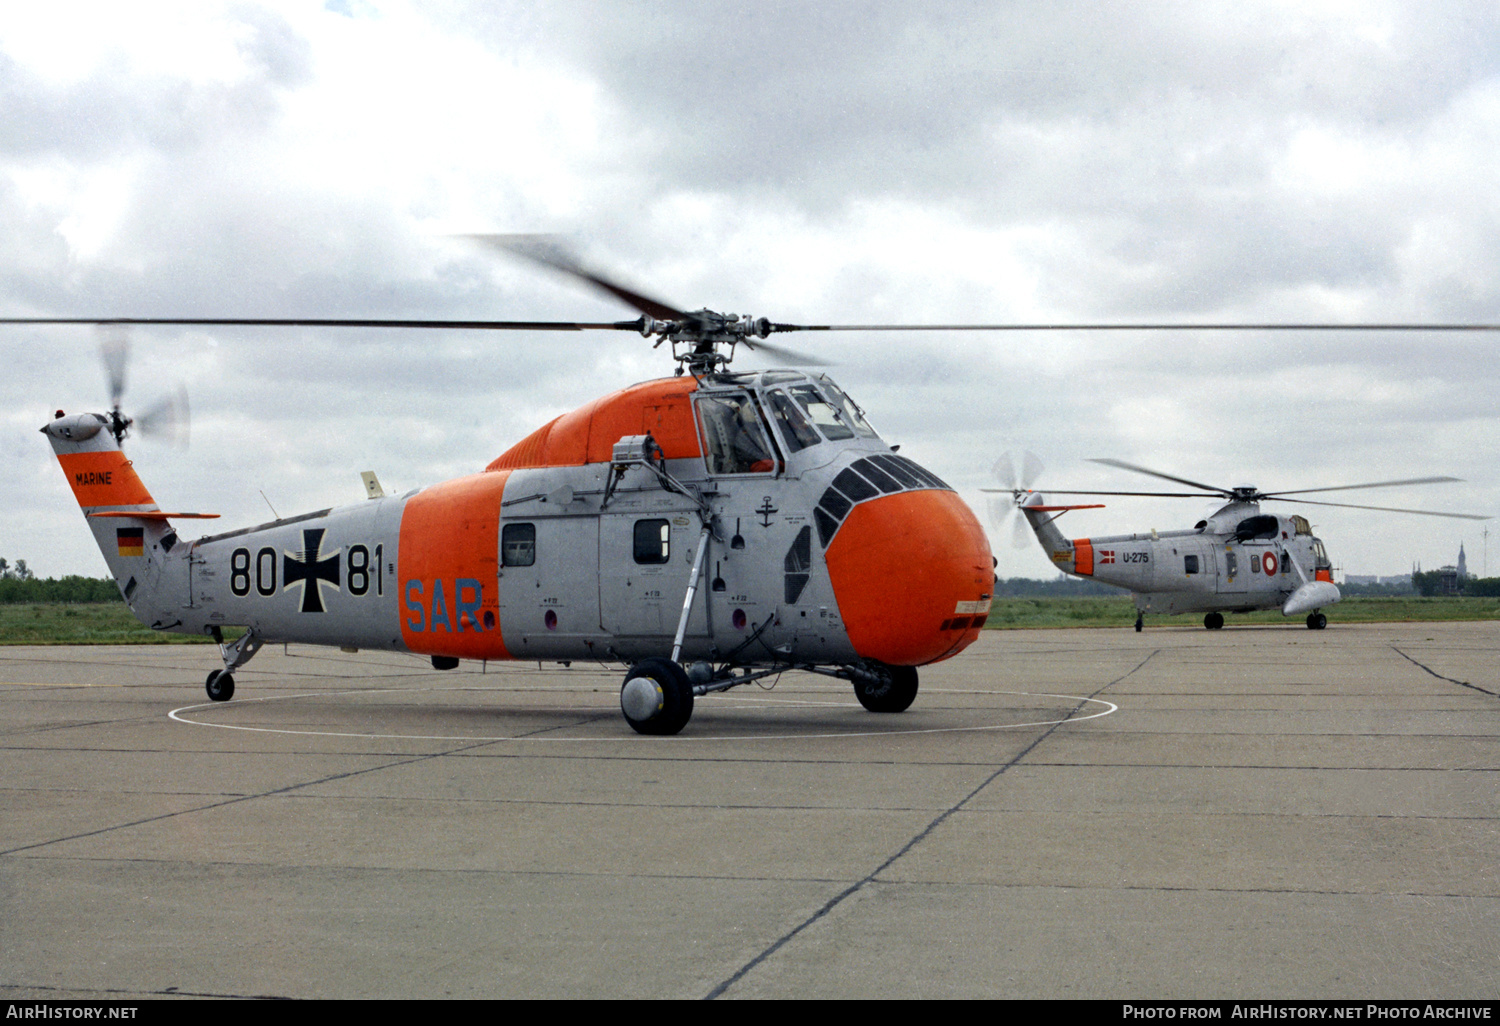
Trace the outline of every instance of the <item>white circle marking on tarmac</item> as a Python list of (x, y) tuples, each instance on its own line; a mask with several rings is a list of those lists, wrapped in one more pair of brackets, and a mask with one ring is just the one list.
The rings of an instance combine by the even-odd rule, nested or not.
[[(220, 729), (279, 734), (370, 739), (490, 742), (520, 741), (531, 742), (616, 742), (650, 740), (634, 733), (619, 736), (581, 737), (562, 737), (527, 735), (482, 736), (468, 735), (384, 734), (264, 727), (205, 722), (186, 718), (185, 714), (207, 709), (223, 710), (248, 704), (295, 700), (303, 698), (452, 690), (490, 690), (465, 687), (459, 688), (362, 689), (355, 691), (318, 692), (237, 700), (233, 706), (218, 702), (199, 703), (171, 710), (168, 718), (187, 725)], [(1105, 706), (1105, 710), (1087, 715), (1040, 721), (972, 726), (801, 734), (677, 736), (679, 741), (729, 741), (796, 740), (904, 736), (949, 733), (966, 733), (1028, 728), (1086, 721), (1115, 713), (1119, 707), (1113, 703), (1095, 698), (1056, 694), (1000, 691), (986, 694), (1060, 699)], [(859, 708), (855, 703), (837, 703), (838, 708)], [(795, 702), (799, 705), (831, 705), (835, 703)], [(742, 706), (749, 703), (749, 698), (736, 696)], [(795, 700), (782, 699), (775, 704), (792, 704)]]

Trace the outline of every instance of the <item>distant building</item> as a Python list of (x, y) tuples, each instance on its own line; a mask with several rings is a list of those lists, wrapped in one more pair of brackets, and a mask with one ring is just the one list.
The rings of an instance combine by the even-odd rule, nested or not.
[(1463, 580), (1469, 577), (1466, 566), (1466, 558), (1463, 545), (1461, 542), (1460, 551), (1457, 562), (1456, 569), (1459, 580)]
[(1437, 593), (1441, 595), (1459, 595), (1462, 575), (1458, 568), (1450, 565), (1439, 568), (1440, 580), (1439, 588)]

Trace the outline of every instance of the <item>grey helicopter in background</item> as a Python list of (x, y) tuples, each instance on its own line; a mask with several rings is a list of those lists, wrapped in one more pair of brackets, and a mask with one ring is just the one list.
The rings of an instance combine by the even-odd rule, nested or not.
[(1024, 525), (1028, 525), (1055, 566), (1064, 573), (1129, 590), (1137, 608), (1135, 631), (1142, 631), (1146, 612), (1166, 615), (1203, 611), (1205, 629), (1222, 629), (1225, 614), (1277, 608), (1287, 617), (1305, 613), (1308, 629), (1325, 629), (1328, 616), (1321, 610), (1341, 600), (1326, 549), (1304, 516), (1262, 513), (1261, 502), (1279, 501), (1485, 521), (1489, 516), (1429, 510), (1358, 505), (1299, 498), (1310, 493), (1458, 482), (1458, 478), (1439, 476), (1296, 490), (1263, 491), (1251, 485), (1225, 488), (1186, 479), (1115, 459), (1095, 459), (1090, 461), (1200, 489), (1194, 492), (1091, 491), (1048, 490), (1056, 496), (1136, 496), (1225, 499), (1227, 503), (1189, 529), (1066, 539), (1055, 521), (1069, 510), (1103, 508), (1102, 504), (1057, 505), (1029, 488), (1043, 469), (1039, 458), (1026, 452), (1019, 469), (1008, 454), (997, 460), (993, 471), (1005, 488), (983, 490), (1011, 494), (1008, 511), (1018, 548), (1027, 544)]

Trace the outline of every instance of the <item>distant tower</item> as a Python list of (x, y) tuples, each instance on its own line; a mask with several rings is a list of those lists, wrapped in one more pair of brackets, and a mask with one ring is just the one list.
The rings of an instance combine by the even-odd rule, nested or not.
[(1461, 543), (1460, 552), (1458, 558), (1456, 567), (1459, 580), (1465, 580), (1468, 576), (1466, 566), (1466, 558), (1462, 542)]

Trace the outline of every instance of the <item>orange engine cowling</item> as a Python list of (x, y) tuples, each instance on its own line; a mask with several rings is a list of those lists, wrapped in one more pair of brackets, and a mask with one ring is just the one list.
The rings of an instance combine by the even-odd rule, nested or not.
[(989, 611), (993, 589), (993, 562), (986, 534), (966, 504), (952, 491), (922, 490), (886, 496), (856, 505), (825, 552), (828, 570), (848, 637), (860, 656), (890, 665), (917, 666), (952, 656), (976, 640)]

